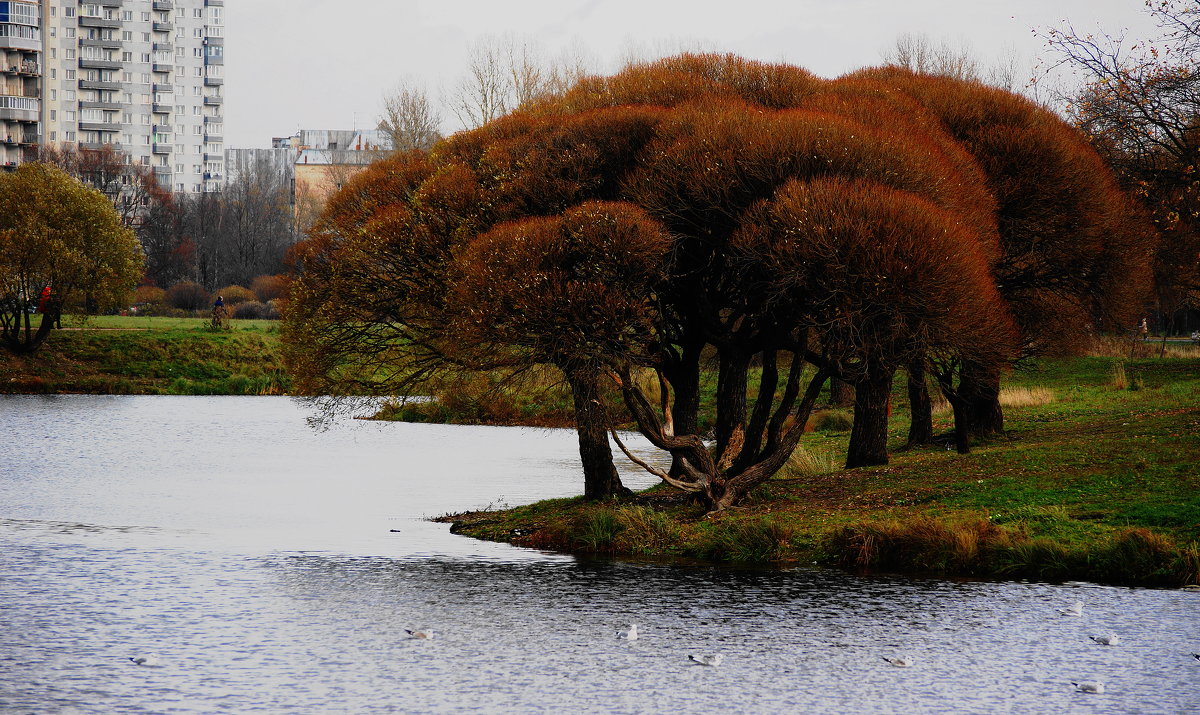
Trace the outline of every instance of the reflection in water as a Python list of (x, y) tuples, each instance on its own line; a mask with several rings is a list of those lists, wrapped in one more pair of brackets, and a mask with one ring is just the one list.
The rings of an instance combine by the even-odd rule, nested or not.
[[(20, 445), (0, 444), (0, 711), (260, 712), (679, 712), (1186, 712), (1196, 707), (1198, 595), (1180, 591), (856, 577), (838, 573), (664, 566), (579, 559), (474, 542), (420, 519), (421, 515), (477, 507), (501, 497), (511, 503), (575, 493), (572, 434), (562, 432), (355, 423), (322, 435), (310, 432), (291, 402), (268, 398), (0, 398), (0, 421), (31, 437)], [(1104, 679), (1106, 695), (1075, 694), (1069, 680)], [(719, 653), (726, 657), (717, 669), (688, 665), (688, 653)], [(1057, 609), (1080, 598), (1088, 604), (1083, 618), (1060, 618)], [(1121, 646), (1097, 647), (1087, 635), (1119, 632)], [(138, 668), (127, 656), (157, 654), (162, 668)], [(613, 631), (637, 622), (641, 639), (618, 642)], [(426, 642), (407, 638), (408, 628), (433, 628), (438, 639)], [(895, 669), (881, 659), (901, 655), (913, 658), (913, 668)], [(210, 448), (215, 424), (224, 438), (220, 449)]]

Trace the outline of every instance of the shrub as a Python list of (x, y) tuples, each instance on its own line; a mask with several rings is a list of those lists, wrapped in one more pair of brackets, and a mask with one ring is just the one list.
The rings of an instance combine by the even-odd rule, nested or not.
[(572, 526), (573, 535), (577, 545), (589, 551), (596, 552), (604, 552), (613, 550), (614, 542), (621, 531), (625, 528), (613, 510), (601, 507), (583, 512), (575, 520)]
[(812, 426), (815, 431), (828, 432), (842, 432), (851, 430), (853, 427), (853, 418), (851, 413), (845, 410), (832, 410), (819, 412), (812, 417)]
[(144, 285), (138, 287), (134, 292), (132, 299), (132, 304), (143, 305), (160, 305), (166, 303), (166, 295), (164, 290), (156, 286)]
[(791, 454), (784, 469), (787, 477), (813, 476), (837, 471), (842, 467), (838, 456), (827, 450), (808, 450), (798, 446), (795, 451)]
[(250, 288), (257, 295), (259, 300), (269, 302), (281, 297), (286, 293), (288, 280), (287, 276), (283, 275), (262, 275), (254, 278), (251, 283)]
[(1119, 390), (1124, 390), (1129, 388), (1129, 381), (1126, 372), (1124, 362), (1118, 362), (1113, 365), (1112, 370), (1111, 383), (1113, 387)]
[(272, 320), (280, 318), (278, 314), (271, 305), (256, 301), (238, 303), (233, 309), (233, 317), (236, 319), (270, 319)]
[(239, 285), (228, 285), (215, 292), (222, 297), (226, 305), (233, 306), (247, 302), (255, 302), (259, 300), (258, 296), (252, 291)]
[(189, 281), (182, 281), (170, 287), (165, 293), (166, 303), (172, 307), (183, 310), (202, 310), (208, 307), (212, 298), (210, 294), (199, 284)]
[(785, 560), (793, 554), (792, 542), (796, 535), (796, 528), (782, 519), (772, 517), (733, 522), (729, 520), (714, 524), (708, 542), (701, 547), (702, 555), (707, 558), (752, 563), (767, 563)]
[(189, 281), (182, 281), (167, 289), (167, 305), (182, 311), (201, 311), (208, 306), (213, 297), (200, 284)]
[(618, 533), (615, 544), (619, 551), (626, 553), (642, 552), (647, 553), (672, 545), (678, 540), (679, 528), (675, 521), (668, 515), (645, 506), (631, 505), (617, 509), (615, 515), (622, 528)]

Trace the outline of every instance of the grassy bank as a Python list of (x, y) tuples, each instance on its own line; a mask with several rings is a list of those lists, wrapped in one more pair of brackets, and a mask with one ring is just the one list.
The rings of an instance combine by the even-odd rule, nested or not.
[[(817, 420), (789, 468), (758, 490), (744, 508), (712, 516), (673, 490), (658, 487), (621, 502), (590, 504), (577, 500), (554, 500), (508, 510), (446, 517), (461, 534), (539, 548), (640, 557), (681, 557), (761, 563), (816, 563), (847, 568), (988, 577), (1095, 580), (1104, 582), (1172, 585), (1200, 582), (1200, 358), (1184, 357), (1163, 360), (1093, 357), (1050, 361), (1011, 375), (1005, 386), (1008, 434), (963, 456), (940, 447), (900, 452), (908, 418), (899, 385), (890, 438), (895, 451), (888, 467), (847, 470), (837, 468), (849, 437), (844, 419)], [(952, 416), (945, 410), (934, 419), (939, 430), (949, 429)]]
[(34, 355), (16, 356), (5, 353), (0, 364), (0, 394), (80, 393), (107, 394), (284, 394), (289, 385), (279, 354), (278, 323), (274, 321), (233, 321), (231, 330), (211, 331), (205, 319), (110, 316), (85, 319), (64, 318), (63, 330), (56, 330)]

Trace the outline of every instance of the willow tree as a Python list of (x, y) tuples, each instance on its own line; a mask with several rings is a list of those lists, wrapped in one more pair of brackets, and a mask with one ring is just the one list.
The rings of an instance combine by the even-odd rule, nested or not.
[[(921, 75), (894, 66), (855, 72), (849, 79), (874, 82), (883, 89), (917, 100), (977, 160), (996, 203), (1000, 251), (992, 266), (998, 288), (1020, 327), (1022, 356), (1069, 352), (1077, 348), (1088, 326), (1114, 327), (1127, 323), (1148, 291), (1154, 237), (1141, 211), (1121, 187), (1084, 136), (1050, 111), (1019, 95), (972, 81)], [(962, 401), (967, 430), (978, 437), (1003, 431), (1003, 415), (999, 400), (1000, 370), (968, 361), (958, 365), (958, 381), (950, 396)]]
[(550, 364), (561, 370), (572, 392), (586, 498), (601, 498), (623, 490), (608, 441), (609, 416), (603, 402), (603, 384), (611, 371), (646, 362), (654, 339), (655, 308), (652, 291), (666, 274), (665, 258), (672, 242), (661, 226), (638, 207), (621, 203), (591, 201), (574, 206), (559, 216), (530, 218), (502, 223), (463, 247), (455, 257), (454, 299), (462, 311), (450, 331), (455, 342), (491, 354), (507, 354), (514, 365)]
[[(574, 88), (441, 142), (429, 152), (390, 158), (360, 175), (337, 196), (303, 248), (284, 339), (301, 389), (336, 394), (403, 394), (428, 379), (462, 370), (521, 369), (539, 363), (556, 365), (573, 390), (587, 496), (601, 497), (620, 489), (598, 421), (608, 413), (601, 387), (609, 379), (645, 437), (674, 457), (670, 470), (647, 469), (719, 510), (735, 504), (787, 462), (826, 378), (838, 377), (856, 386), (855, 429), (847, 462), (852, 466), (886, 463), (887, 393), (894, 371), (919, 359), (952, 366), (971, 364), (995, 371), (1013, 356), (1007, 293), (997, 287), (993, 271), (1006, 260), (995, 173), (926, 99), (869, 76), (825, 82), (797, 68), (719, 56), (681, 56), (582, 81)], [(712, 413), (703, 416), (700, 388), (705, 356), (711, 356), (718, 380)], [(751, 366), (761, 366), (760, 388), (749, 391)], [(714, 424), (711, 444), (700, 427)]]
[[(94, 306), (120, 306), (142, 275), (142, 254), (136, 238), (105, 196), (48, 164), (26, 163), (12, 173), (0, 174), (0, 342), (12, 352), (27, 353), (35, 351), (46, 339), (67, 304), (84, 301)], [(35, 328), (33, 312), (42, 314)]]

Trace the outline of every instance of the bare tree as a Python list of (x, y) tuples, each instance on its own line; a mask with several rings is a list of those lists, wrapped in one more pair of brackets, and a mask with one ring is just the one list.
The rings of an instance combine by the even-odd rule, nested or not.
[(937, 43), (925, 34), (903, 33), (897, 39), (894, 46), (883, 53), (883, 58), (886, 63), (907, 68), (921, 74), (959, 79), (981, 79), (981, 69), (970, 48), (964, 44), (954, 46), (944, 39)]
[(441, 137), (440, 132), (441, 118), (433, 107), (425, 90), (407, 81), (402, 81), (390, 95), (385, 96), (383, 113), (379, 120), (378, 128), (390, 135), (394, 151), (427, 150)]
[(480, 126), (515, 109), (526, 106), (565, 90), (589, 73), (590, 61), (579, 48), (572, 48), (555, 57), (549, 57), (536, 41), (512, 35), (484, 37), (473, 44), (469, 51), (467, 72), (450, 92), (445, 101), (462, 126), (468, 129)]
[(511, 77), (505, 65), (502, 41), (494, 37), (484, 37), (473, 43), (469, 50), (467, 71), (452, 91), (447, 101), (451, 110), (466, 129), (480, 126), (506, 113), (512, 103)]

